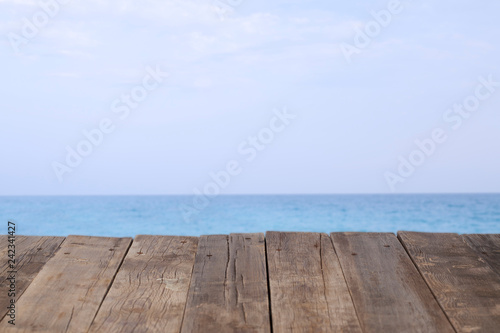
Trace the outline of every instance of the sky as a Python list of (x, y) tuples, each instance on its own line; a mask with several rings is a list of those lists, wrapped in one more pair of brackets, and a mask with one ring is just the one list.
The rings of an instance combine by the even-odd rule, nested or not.
[(500, 192), (500, 42), (499, 2), (492, 1), (476, 2), (456, 0), (423, 1), (187, 0), (113, 0), (61, 1), (0, 0), (0, 61), (1, 65), (0, 134), (0, 195), (241, 194), (412, 193)]

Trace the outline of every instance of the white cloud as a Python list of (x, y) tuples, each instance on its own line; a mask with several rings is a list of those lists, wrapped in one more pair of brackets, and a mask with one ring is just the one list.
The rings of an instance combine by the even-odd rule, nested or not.
[(82, 77), (80, 73), (70, 72), (59, 72), (55, 73), (50, 73), (47, 75), (54, 77), (71, 78), (75, 78), (77, 79)]
[(272, 33), (278, 25), (280, 20), (278, 16), (268, 13), (256, 13), (246, 17), (241, 17), (234, 19), (243, 29), (244, 32), (251, 34), (259, 34), (263, 35), (271, 32)]
[(203, 51), (205, 50), (216, 41), (216, 37), (206, 35), (201, 32), (197, 31), (189, 33), (189, 39), (188, 43), (194, 50), (199, 51)]
[(38, 2), (34, 0), (0, 0), (0, 4), (8, 4), (17, 5), (34, 6), (38, 6)]
[(97, 13), (107, 13), (113, 16), (129, 16), (138, 19), (148, 20), (150, 24), (172, 26), (187, 25), (195, 23), (204, 23), (212, 21), (219, 21), (213, 10), (211, 2), (202, 0), (144, 0), (140, 1), (126, 0), (111, 0), (107, 1), (99, 0), (87, 0), (89, 1), (75, 3), (72, 10), (81, 14), (90, 12)]
[(84, 59), (92, 59), (96, 57), (91, 53), (89, 52), (86, 52), (74, 49), (60, 49), (55, 52), (58, 54), (69, 57)]
[(84, 27), (73, 26), (70, 21), (65, 23), (57, 26), (58, 27), (49, 28), (43, 31), (44, 37), (51, 39), (53, 43), (57, 43), (57, 45), (73, 46), (80, 47), (89, 48), (93, 48), (98, 46), (102, 43), (96, 37), (92, 36), (91, 32), (86, 31)]
[(211, 87), (213, 84), (213, 82), (211, 78), (207, 77), (197, 77), (194, 82), (193, 85), (195, 87), (200, 88), (204, 88)]

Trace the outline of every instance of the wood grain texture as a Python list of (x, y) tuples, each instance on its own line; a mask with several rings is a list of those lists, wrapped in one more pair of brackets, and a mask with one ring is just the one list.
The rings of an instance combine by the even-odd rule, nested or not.
[(462, 237), (456, 234), (439, 234), (408, 232), (399, 232), (398, 236), (404, 245), (453, 325), (457, 332), (498, 332), (500, 327), (500, 278), (486, 262), (470, 247), (464, 241)]
[[(31, 283), (41, 269), (45, 264), (54, 254), (58, 250), (60, 245), (63, 241), (65, 237), (19, 236), (15, 236), (15, 256), (17, 273), (15, 275), (15, 300), (18, 301), (24, 292)], [(7, 291), (10, 289), (10, 281), (6, 279), (11, 275), (7, 272), (11, 271), (8, 265), (7, 256), (9, 243), (5, 234), (0, 237), (0, 258), (2, 258), (0, 269), (0, 290), (3, 290), (0, 294), (0, 320), (4, 317), (7, 312), (7, 307), (10, 303), (10, 298)]]
[(395, 235), (391, 233), (332, 233), (331, 237), (346, 279), (360, 321), (364, 332), (455, 332), (424, 281)]
[(327, 235), (315, 233), (267, 232), (266, 238), (273, 332), (361, 332), (361, 330), (348, 289), (330, 239)]
[(68, 236), (64, 241), (58, 251), (43, 267), (21, 298), (17, 305), (16, 327), (8, 325), (5, 317), (0, 324), (0, 331), (5, 332), (87, 332), (94, 317), (122, 261), (131, 242), (131, 238), (108, 238), (102, 237)]
[(197, 237), (153, 236), (138, 235), (135, 239), (91, 327), (91, 332), (160, 332), (164, 333), (175, 332), (180, 332), (198, 241)]
[(182, 327), (182, 332), (186, 333), (197, 332), (270, 332), (270, 325), (265, 257), (264, 234), (232, 234), (228, 236), (222, 235), (202, 236), (199, 241), (198, 249)]
[(500, 234), (468, 234), (462, 236), (469, 246), (474, 249), (485, 262), (489, 264), (496, 273), (500, 275)]

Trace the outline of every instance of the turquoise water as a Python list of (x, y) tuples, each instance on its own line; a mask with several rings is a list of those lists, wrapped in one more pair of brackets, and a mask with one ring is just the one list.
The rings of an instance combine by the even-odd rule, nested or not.
[(225, 234), (233, 232), (264, 232), (269, 230), (329, 232), (336, 231), (372, 231), (395, 232), (399, 230), (469, 233), (500, 233), (500, 194), (484, 194), (420, 195), (353, 195), (221, 196), (211, 199), (208, 205), (185, 219), (181, 207), (193, 207), (193, 196), (88, 196), (44, 197), (0, 197), (0, 218), (4, 221), (6, 234), (8, 219), (16, 222), (18, 234), (33, 235), (62, 235), (77, 234), (103, 236), (134, 236), (138, 234), (192, 235), (211, 234)]

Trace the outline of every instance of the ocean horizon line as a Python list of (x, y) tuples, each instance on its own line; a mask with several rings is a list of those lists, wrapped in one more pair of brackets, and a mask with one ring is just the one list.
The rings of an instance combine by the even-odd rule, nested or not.
[[(388, 196), (411, 195), (499, 195), (500, 192), (422, 192), (400, 193), (379, 193), (376, 192), (372, 193), (264, 193), (260, 194), (248, 193), (223, 194), (213, 195), (203, 195), (205, 196), (216, 198), (214, 197), (255, 196), (338, 196), (348, 196), (352, 195), (354, 196), (371, 195)], [(180, 197), (194, 197), (199, 195), (193, 194), (11, 194), (2, 194), (0, 197), (75, 197), (96, 197), (100, 196), (107, 197), (116, 197), (120, 196), (127, 197), (156, 197), (160, 196), (165, 197), (165, 196)]]

